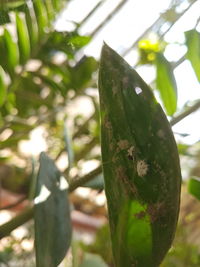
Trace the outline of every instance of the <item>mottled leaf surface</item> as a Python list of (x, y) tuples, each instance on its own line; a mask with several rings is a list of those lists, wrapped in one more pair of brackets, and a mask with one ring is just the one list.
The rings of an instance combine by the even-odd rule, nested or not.
[(151, 90), (136, 72), (114, 51), (106, 45), (103, 46), (101, 57), (99, 75), (99, 86), (101, 117), (101, 139), (102, 159), (106, 193), (107, 199), (113, 251), (116, 266), (119, 267), (123, 266), (152, 267), (158, 266), (164, 257), (171, 245), (175, 231), (178, 217), (181, 177), (178, 154), (176, 144), (170, 126), (164, 113), (161, 107), (156, 101)]

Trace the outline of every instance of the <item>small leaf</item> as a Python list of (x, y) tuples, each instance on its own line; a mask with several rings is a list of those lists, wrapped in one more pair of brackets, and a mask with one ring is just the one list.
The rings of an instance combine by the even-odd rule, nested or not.
[(30, 41), (26, 24), (25, 20), (17, 13), (16, 14), (16, 24), (17, 30), (18, 42), (20, 57), (20, 63), (23, 64), (29, 59), (30, 53)]
[(10, 33), (6, 28), (4, 31), (4, 38), (5, 46), (7, 57), (7, 62), (9, 71), (13, 73), (14, 71), (15, 66), (18, 64), (19, 60), (19, 56), (17, 44), (13, 41), (13, 38)]
[(7, 87), (5, 83), (5, 73), (2, 67), (0, 65), (0, 108), (4, 103), (6, 98), (7, 92)]
[(193, 68), (196, 74), (198, 80), (200, 83), (200, 33), (194, 29), (186, 32), (185, 33), (186, 42), (187, 48), (188, 50), (186, 54), (186, 58), (190, 61)]
[(191, 177), (188, 183), (188, 189), (189, 193), (195, 197), (199, 200), (200, 200), (200, 178), (198, 177)]
[(45, 153), (41, 153), (40, 158), (40, 165), (36, 190), (35, 207), (35, 236), (36, 258), (36, 267), (56, 267), (63, 260), (70, 245), (71, 239), (71, 226), (69, 204), (67, 198), (67, 183), (65, 179), (61, 175), (54, 163)]
[(170, 64), (166, 59), (161, 53), (157, 53), (155, 62), (157, 73), (156, 77), (156, 81), (157, 89), (159, 90), (160, 96), (168, 115), (172, 116), (173, 115), (177, 108), (177, 89), (176, 82), (174, 76), (173, 71)]

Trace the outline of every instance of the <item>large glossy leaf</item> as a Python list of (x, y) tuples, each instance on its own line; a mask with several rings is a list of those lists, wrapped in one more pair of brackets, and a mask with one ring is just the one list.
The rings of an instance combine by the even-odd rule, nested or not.
[(200, 83), (200, 33), (194, 29), (186, 32), (185, 33), (186, 42), (187, 48), (188, 50), (186, 54), (186, 58), (190, 61), (193, 68), (196, 74), (197, 78), (199, 81)]
[(19, 49), (20, 63), (23, 64), (29, 59), (30, 53), (30, 43), (29, 36), (26, 23), (24, 19), (19, 15), (21, 14), (16, 13), (16, 24), (18, 40), (18, 45)]
[(36, 192), (35, 205), (35, 236), (36, 258), (36, 267), (55, 267), (63, 260), (70, 245), (71, 239), (71, 226), (69, 205), (67, 197), (67, 182), (61, 175), (54, 163), (45, 153), (41, 153), (40, 158), (40, 166), (38, 176)]
[(175, 233), (179, 208), (181, 177), (178, 153), (175, 141), (168, 121), (162, 109), (155, 99), (151, 90), (148, 86), (135, 71), (114, 51), (106, 45), (104, 45), (101, 56), (99, 75), (100, 112), (101, 116), (101, 141), (102, 161), (106, 195), (107, 199), (113, 252), (116, 267), (127, 266), (145, 267), (143, 266), (154, 267), (159, 265), (170, 247)]
[(5, 83), (5, 73), (2, 67), (0, 65), (0, 108), (4, 103), (6, 98), (7, 92), (7, 87)]
[(4, 31), (4, 39), (6, 52), (7, 58), (7, 66), (10, 72), (14, 73), (14, 69), (19, 62), (19, 54), (17, 45), (13, 40), (13, 38), (10, 33), (6, 28)]
[(198, 177), (191, 177), (188, 183), (188, 189), (189, 193), (195, 197), (199, 200), (200, 200), (200, 178)]
[(165, 108), (168, 115), (172, 116), (176, 110), (177, 108), (177, 88), (175, 79), (172, 68), (170, 64), (166, 59), (163, 54), (159, 53), (157, 53), (155, 62), (156, 66), (156, 84), (158, 91), (159, 89), (160, 96)]

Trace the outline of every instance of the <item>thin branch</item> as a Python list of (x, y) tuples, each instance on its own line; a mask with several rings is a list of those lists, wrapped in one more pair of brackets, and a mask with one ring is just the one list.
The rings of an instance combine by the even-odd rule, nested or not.
[(96, 4), (88, 14), (84, 17), (80, 23), (79, 22), (76, 28), (76, 31), (83, 26), (84, 22), (85, 24), (86, 22), (96, 11), (105, 1), (106, 0), (102, 0)]
[[(162, 12), (158, 19), (151, 24), (138, 38), (129, 48), (125, 50), (122, 54), (123, 57), (127, 55), (133, 48), (137, 46), (138, 42), (147, 35), (147, 33), (151, 31), (160, 20), (161, 24), (160, 26), (164, 25), (163, 24), (162, 19), (163, 14)], [(194, 0), (182, 13), (178, 14), (176, 20), (171, 24), (169, 28), (164, 31), (160, 37), (161, 38), (165, 35), (184, 14), (188, 11), (197, 0)]]
[(27, 196), (23, 196), (23, 197), (16, 201), (16, 202), (3, 207), (0, 207), (0, 210), (4, 210), (11, 209), (22, 203), (23, 201), (27, 199)]
[(105, 19), (90, 33), (91, 38), (92, 37), (97, 34), (97, 32), (101, 30), (105, 25), (106, 24), (110, 21), (117, 12), (121, 10), (120, 9), (129, 1), (127, 0), (122, 0), (113, 10), (111, 13), (109, 13)]
[[(4, 237), (9, 235), (13, 230), (27, 222), (31, 219), (33, 218), (34, 212), (34, 207), (28, 207), (22, 212), (18, 215), (17, 215), (12, 219), (8, 222), (0, 226), (0, 239)], [(96, 176), (102, 172), (101, 166), (98, 166), (98, 167), (88, 174), (87, 174), (81, 178), (77, 179), (74, 180), (69, 186), (68, 191), (71, 192), (75, 190), (77, 188), (83, 185), (87, 182), (91, 180), (96, 177)]]
[(171, 119), (170, 124), (172, 126), (173, 126), (186, 117), (200, 108), (200, 100), (198, 100), (193, 106), (189, 107), (184, 111), (175, 117)]

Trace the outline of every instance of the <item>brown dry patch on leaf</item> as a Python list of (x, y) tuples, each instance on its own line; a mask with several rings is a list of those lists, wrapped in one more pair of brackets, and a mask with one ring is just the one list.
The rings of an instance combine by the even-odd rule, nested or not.
[(146, 212), (144, 211), (140, 211), (142, 212), (139, 212), (133, 215), (138, 219), (142, 219), (146, 216)]
[(162, 202), (157, 203), (148, 205), (147, 212), (150, 216), (150, 219), (152, 223), (153, 223), (158, 220), (159, 217), (163, 217), (166, 213), (165, 204)]
[(120, 150), (124, 150), (128, 149), (129, 145), (129, 144), (128, 140), (120, 140), (117, 144), (120, 149)]
[(116, 168), (116, 174), (118, 179), (122, 181), (125, 186), (124, 188), (125, 188), (127, 194), (131, 192), (134, 195), (138, 194), (137, 193), (137, 189), (135, 185), (131, 182), (125, 172), (125, 169), (121, 166), (120, 166)]

